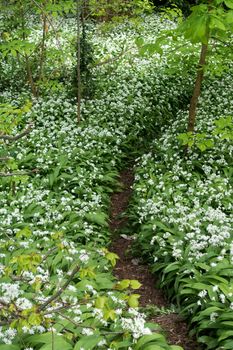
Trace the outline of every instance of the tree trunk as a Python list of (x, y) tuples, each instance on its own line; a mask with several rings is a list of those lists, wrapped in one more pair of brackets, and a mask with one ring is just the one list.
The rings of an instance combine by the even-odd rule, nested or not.
[[(33, 77), (30, 60), (28, 54), (25, 53), (24, 57), (25, 59), (26, 69), (27, 75), (27, 79), (30, 85), (31, 91), (34, 97), (37, 97), (37, 90)], [(22, 37), (23, 41), (26, 41), (25, 26), (25, 14), (24, 9), (22, 4), (20, 5), (22, 5), (20, 13), (21, 19)]]
[(41, 46), (41, 52), (39, 66), (39, 76), (38, 81), (43, 80), (44, 75), (44, 71), (45, 53), (46, 49), (45, 46), (46, 36), (48, 31), (48, 27), (47, 18), (45, 14), (43, 13), (42, 12), (43, 30)]
[(30, 85), (31, 91), (34, 97), (38, 97), (38, 92), (35, 84), (34, 81), (32, 73), (30, 61), (28, 56), (26, 53), (25, 58), (26, 64), (27, 78), (27, 79)]
[(201, 91), (201, 87), (204, 75), (204, 68), (206, 61), (207, 54), (208, 48), (208, 44), (202, 44), (199, 62), (198, 70), (194, 88), (192, 97), (190, 102), (189, 113), (188, 128), (188, 132), (193, 132), (194, 130), (196, 118), (197, 105)]

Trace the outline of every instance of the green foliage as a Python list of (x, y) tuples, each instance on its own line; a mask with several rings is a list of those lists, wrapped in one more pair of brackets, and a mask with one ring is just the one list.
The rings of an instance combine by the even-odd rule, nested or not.
[(32, 105), (30, 101), (28, 101), (21, 107), (16, 107), (8, 103), (0, 104), (0, 135), (3, 134), (11, 134), (12, 132), (18, 125), (22, 120), (23, 115), (29, 112), (31, 108)]
[[(217, 1), (213, 1), (205, 3), (192, 7), (192, 13), (181, 25), (179, 29), (181, 33), (184, 33), (184, 36), (192, 42), (196, 43), (200, 42), (204, 44), (208, 44), (209, 37), (214, 36), (218, 36), (222, 37), (227, 30), (231, 30), (232, 28), (230, 24), (231, 20), (231, 9), (230, 11), (232, 5), (231, 1), (227, 2), (221, 0), (221, 1), (215, 0)], [(228, 9), (226, 11), (223, 5), (224, 3)]]
[[(203, 152), (214, 147), (217, 141), (232, 140), (233, 138), (233, 120), (231, 116), (227, 116), (229, 117), (223, 117), (215, 121), (215, 127), (211, 133), (212, 134), (208, 135), (205, 133), (194, 133), (190, 132), (179, 134), (177, 137), (183, 146), (187, 146), (190, 148), (197, 148), (202, 152)], [(216, 140), (214, 137), (217, 136)]]

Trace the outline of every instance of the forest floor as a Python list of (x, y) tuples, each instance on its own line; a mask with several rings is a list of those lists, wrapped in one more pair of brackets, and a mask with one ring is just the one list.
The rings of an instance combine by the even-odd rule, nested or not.
[[(114, 270), (115, 277), (119, 279), (137, 279), (142, 285), (138, 292), (141, 295), (140, 300), (140, 306), (145, 312), (151, 310), (152, 312), (148, 312), (148, 322), (156, 323), (160, 325), (164, 331), (169, 343), (182, 346), (186, 350), (196, 350), (200, 349), (199, 345), (188, 335), (188, 325), (178, 314), (171, 311), (171, 306), (165, 296), (161, 289), (156, 288), (156, 280), (147, 266), (142, 264), (139, 259), (136, 259), (132, 256), (131, 251), (132, 240), (130, 236), (121, 235), (121, 231), (126, 227), (128, 219), (126, 215), (121, 215), (126, 212), (132, 191), (132, 186), (134, 179), (133, 168), (128, 168), (120, 173), (119, 180), (122, 186), (122, 191), (114, 193), (111, 198), (110, 217), (110, 229), (113, 235), (113, 240), (111, 250), (119, 256), (118, 262)], [(153, 315), (153, 310), (155, 311)]]

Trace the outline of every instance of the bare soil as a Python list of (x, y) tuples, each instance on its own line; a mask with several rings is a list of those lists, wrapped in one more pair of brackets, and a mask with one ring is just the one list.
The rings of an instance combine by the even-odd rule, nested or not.
[[(127, 217), (122, 215), (127, 209), (132, 191), (131, 187), (134, 181), (133, 170), (134, 169), (130, 168), (121, 172), (119, 179), (123, 186), (122, 192), (117, 192), (112, 195), (110, 211), (110, 221), (109, 225), (113, 235), (113, 240), (111, 250), (119, 256), (120, 258), (114, 270), (115, 276), (119, 279), (137, 279), (142, 285), (138, 292), (141, 295), (140, 300), (140, 306), (145, 308), (150, 306), (158, 308), (169, 308), (169, 304), (161, 289), (156, 288), (156, 277), (150, 272), (148, 267), (140, 262), (140, 257), (137, 259), (133, 258), (130, 252), (132, 241), (130, 237), (120, 236), (120, 231), (124, 228), (128, 221)], [(188, 327), (186, 322), (177, 314), (173, 313), (161, 314), (158, 316), (149, 316), (148, 321), (156, 323), (160, 325), (164, 331), (169, 343), (182, 346), (186, 350), (196, 350), (201, 349), (195, 341), (188, 336)]]

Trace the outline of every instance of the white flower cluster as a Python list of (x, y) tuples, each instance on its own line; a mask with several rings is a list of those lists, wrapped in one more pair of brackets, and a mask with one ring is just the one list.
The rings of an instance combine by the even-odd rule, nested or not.
[(150, 329), (147, 327), (145, 327), (145, 318), (143, 315), (143, 314), (136, 312), (138, 311), (133, 310), (133, 318), (128, 318), (122, 317), (121, 322), (122, 327), (123, 329), (132, 333), (135, 340), (136, 340), (141, 337), (141, 336), (150, 334), (152, 333)]

